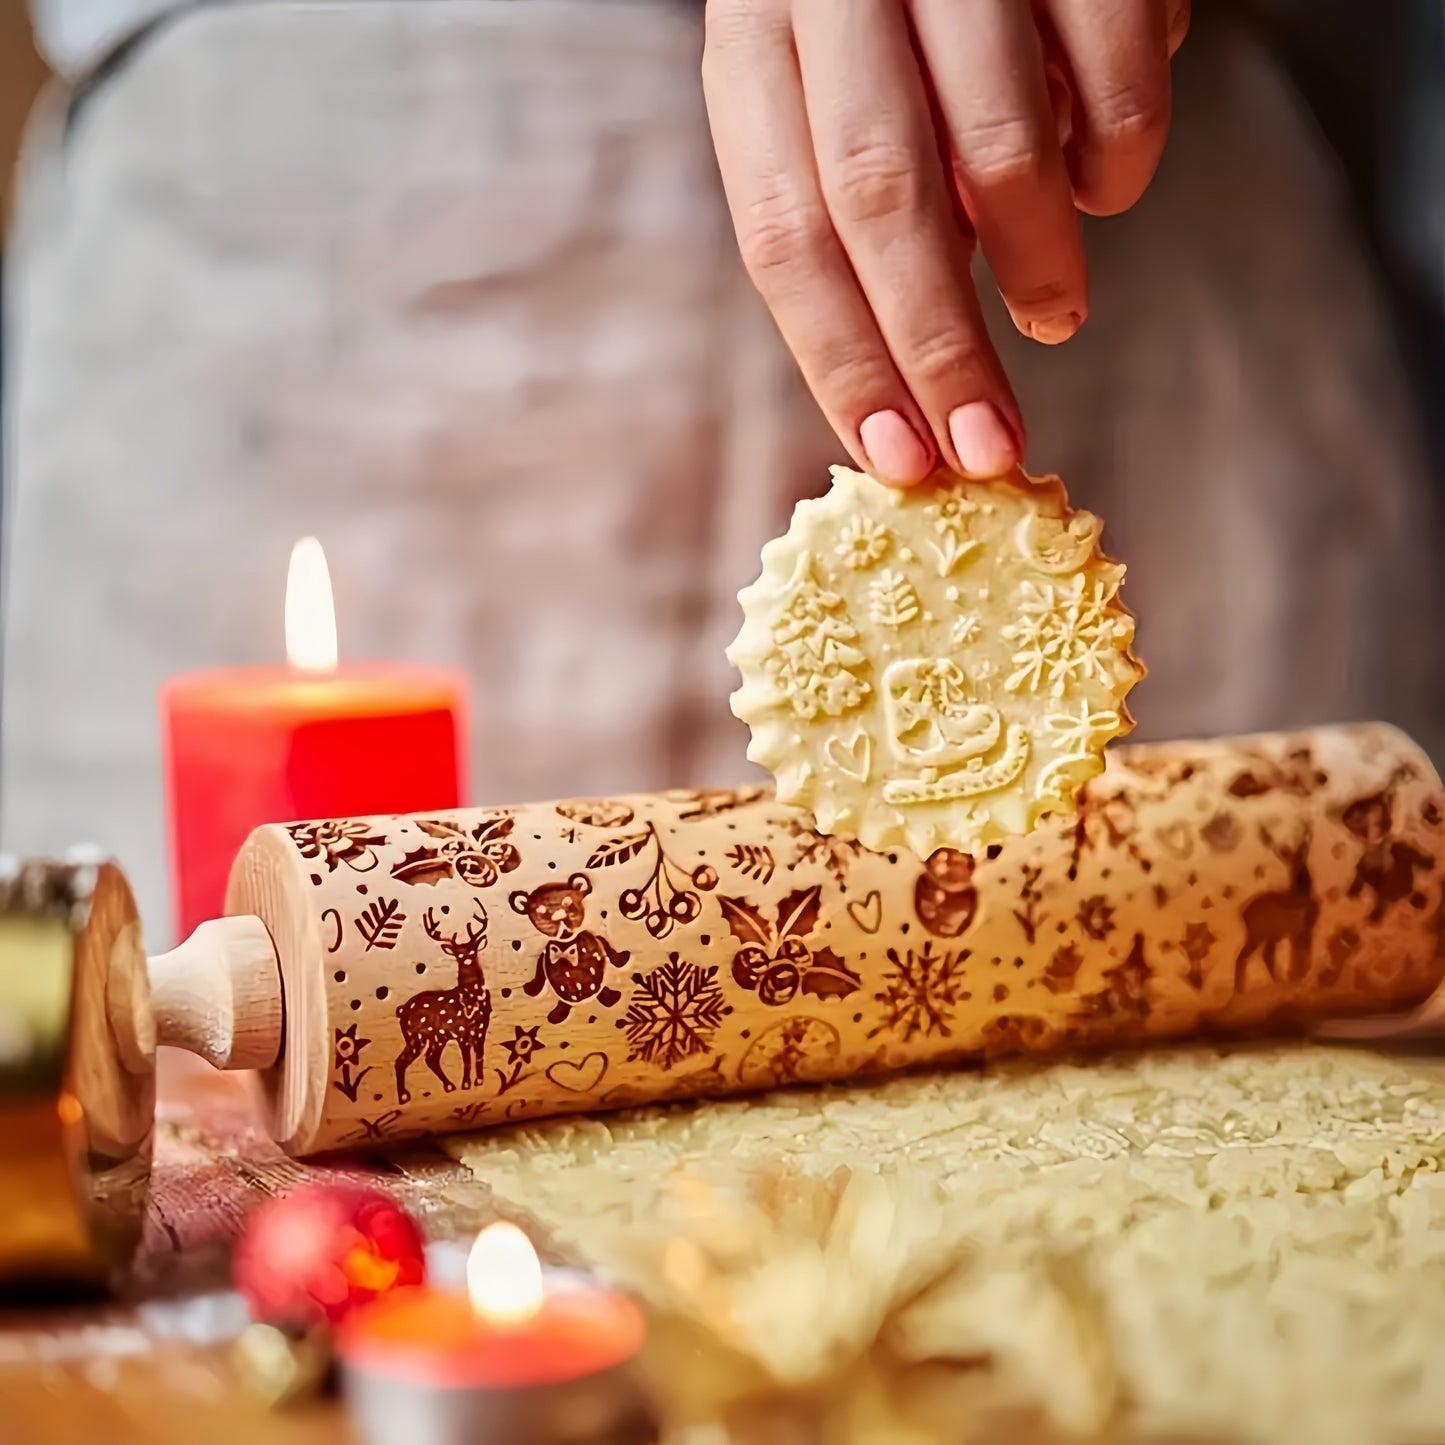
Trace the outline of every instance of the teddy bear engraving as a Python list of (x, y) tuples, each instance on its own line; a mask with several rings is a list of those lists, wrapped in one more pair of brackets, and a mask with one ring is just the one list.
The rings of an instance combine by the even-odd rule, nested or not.
[(614, 950), (604, 937), (585, 929), (585, 900), (592, 888), (587, 876), (578, 872), (565, 882), (544, 884), (528, 892), (517, 889), (510, 896), (512, 910), (528, 918), (534, 928), (547, 939), (533, 977), (522, 989), (530, 997), (538, 997), (549, 985), (558, 1001), (547, 1017), (552, 1024), (564, 1023), (573, 1008), (594, 998), (602, 1007), (613, 1008), (621, 999), (619, 991), (605, 984), (606, 969), (626, 966), (630, 952)]

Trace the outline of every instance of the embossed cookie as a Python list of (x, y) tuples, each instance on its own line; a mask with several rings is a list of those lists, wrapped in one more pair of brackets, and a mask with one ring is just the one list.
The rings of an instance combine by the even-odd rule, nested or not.
[(798, 504), (787, 535), (764, 546), (762, 576), (740, 594), (745, 624), (727, 654), (743, 675), (731, 706), (753, 731), (748, 756), (776, 775), (779, 799), (811, 810), (821, 832), (855, 838), (874, 849), (902, 843), (925, 857), (943, 845), (969, 852), (1001, 836), (1028, 832), (1045, 813), (1072, 813), (1079, 787), (1102, 769), (1105, 744), (1133, 727), (1123, 700), (1144, 671), (1132, 654), (1133, 619), (1116, 598), (1125, 570), (1099, 551), (1099, 519), (1071, 509), (1057, 478), (965, 482), (901, 491), (837, 466), (828, 495)]

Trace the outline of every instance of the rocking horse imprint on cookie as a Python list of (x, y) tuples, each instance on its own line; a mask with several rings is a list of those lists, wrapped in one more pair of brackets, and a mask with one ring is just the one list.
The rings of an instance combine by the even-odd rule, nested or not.
[(728, 654), (742, 675), (732, 708), (753, 732), (748, 756), (775, 774), (779, 801), (810, 809), (819, 831), (878, 849), (901, 843), (925, 857), (942, 847), (971, 851), (1005, 836), (1028, 833), (1044, 814), (1073, 812), (1080, 788), (1101, 771), (1104, 746), (1133, 726), (1123, 700), (1144, 671), (1132, 654), (1133, 620), (1116, 598), (1124, 570), (1099, 551), (1099, 520), (1071, 510), (1058, 479), (1032, 480), (1019, 473), (985, 483), (947, 477), (905, 493), (840, 467), (827, 496), (799, 503), (787, 534), (764, 547), (762, 576), (740, 594), (745, 624)]

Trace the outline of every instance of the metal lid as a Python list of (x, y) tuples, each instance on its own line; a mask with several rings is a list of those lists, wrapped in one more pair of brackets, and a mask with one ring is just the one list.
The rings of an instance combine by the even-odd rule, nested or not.
[(60, 1280), (103, 1285), (112, 1283), (136, 1250), (150, 1177), (155, 1103), (153, 1026), (139, 919), (131, 890), (118, 865), (100, 855), (79, 851), (59, 860), (0, 859), (0, 1284)]

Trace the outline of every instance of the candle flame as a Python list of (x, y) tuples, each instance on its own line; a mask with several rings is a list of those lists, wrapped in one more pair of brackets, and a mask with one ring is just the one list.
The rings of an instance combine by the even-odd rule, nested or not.
[(541, 1265), (532, 1243), (522, 1230), (507, 1222), (499, 1222), (489, 1226), (479, 1234), (468, 1256), (466, 1271), (468, 1293), (476, 1313), (492, 1323), (507, 1324), (520, 1323), (536, 1315), (542, 1305), (544, 1292)]
[(336, 624), (330, 577), (323, 548), (315, 537), (305, 537), (296, 542), (291, 553), (285, 599), (285, 629), (287, 658), (291, 666), (305, 671), (326, 672), (334, 670), (338, 659)]

